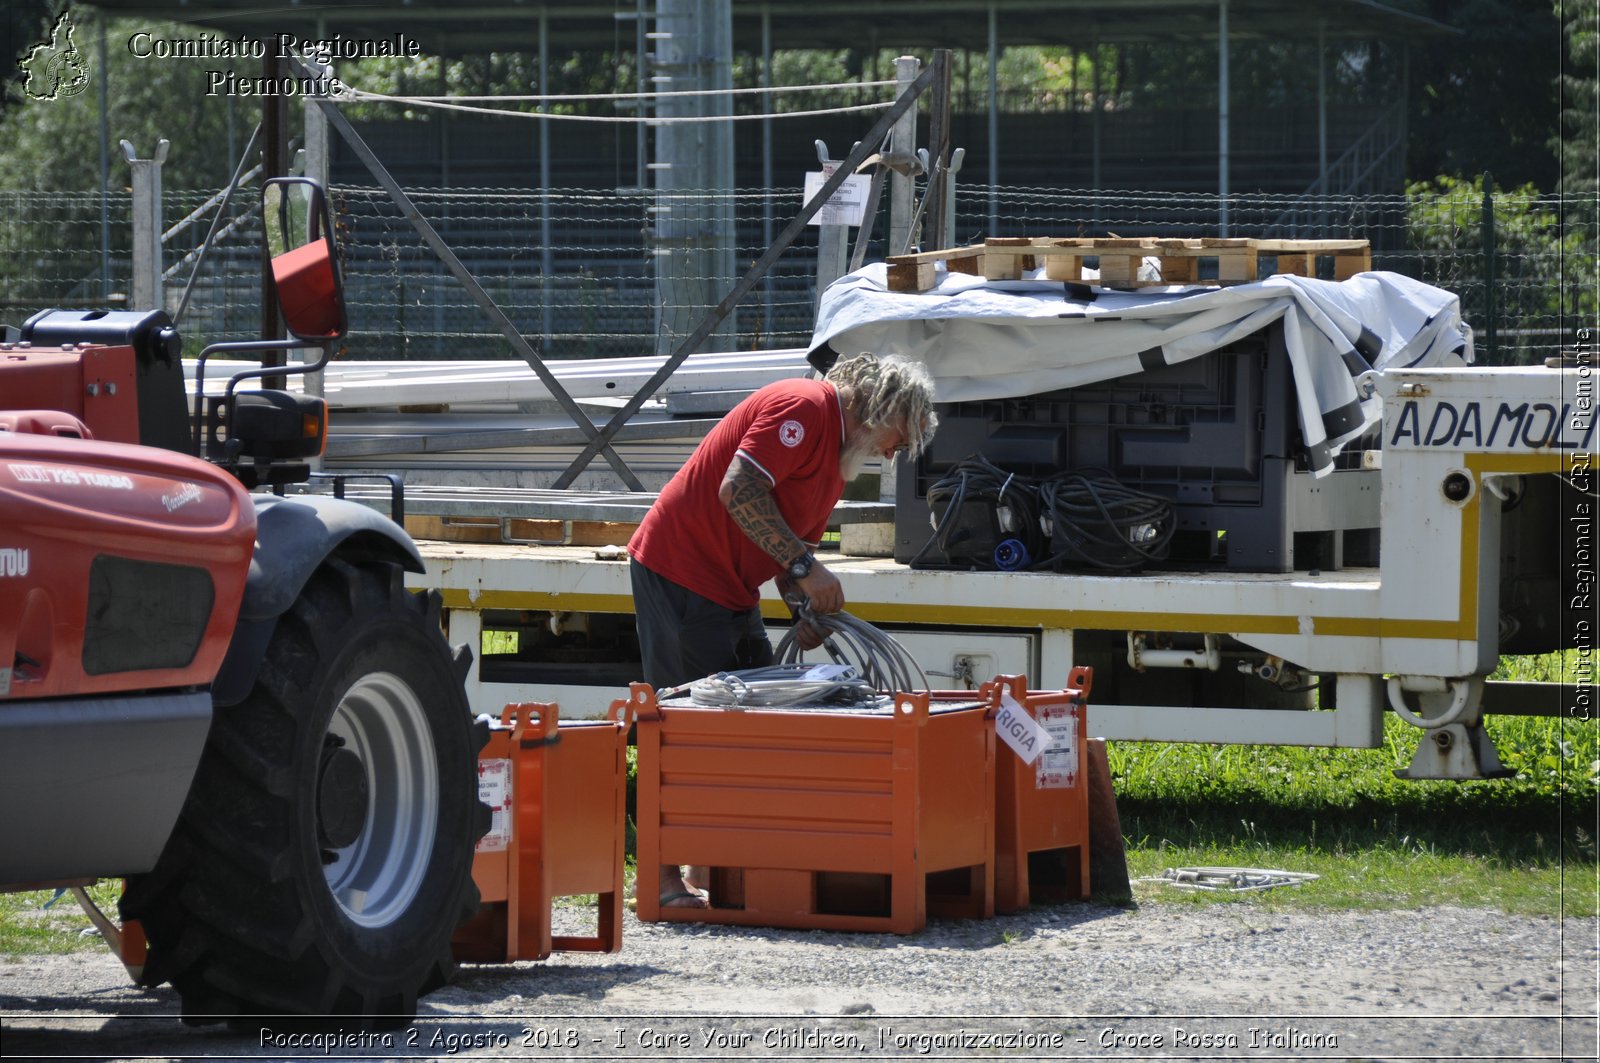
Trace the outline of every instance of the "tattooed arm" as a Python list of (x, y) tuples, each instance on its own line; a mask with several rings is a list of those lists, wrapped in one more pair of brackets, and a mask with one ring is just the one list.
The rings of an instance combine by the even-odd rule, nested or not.
[[(753, 466), (736, 456), (730, 464), (719, 488), (719, 499), (745, 535), (780, 565), (786, 566), (810, 550), (810, 546), (796, 535), (781, 515), (767, 481)], [(791, 583), (809, 598), (813, 609), (820, 613), (836, 612), (843, 607), (844, 597), (839, 580), (818, 560), (805, 578)]]

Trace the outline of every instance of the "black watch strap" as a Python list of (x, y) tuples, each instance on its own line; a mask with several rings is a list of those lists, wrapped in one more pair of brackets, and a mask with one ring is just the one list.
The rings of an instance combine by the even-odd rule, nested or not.
[(787, 566), (787, 575), (792, 580), (799, 580), (805, 578), (810, 572), (815, 560), (814, 556), (808, 551)]

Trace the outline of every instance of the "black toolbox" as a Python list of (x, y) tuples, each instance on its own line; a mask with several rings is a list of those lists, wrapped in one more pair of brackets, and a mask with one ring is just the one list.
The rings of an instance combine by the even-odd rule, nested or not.
[[(1106, 470), (1123, 484), (1172, 500), (1178, 520), (1170, 560), (1173, 567), (1275, 572), (1345, 566), (1376, 564), (1379, 491), (1378, 471), (1360, 468), (1362, 446), (1348, 443), (1335, 471), (1320, 480), (1305, 472), (1290, 361), (1283, 348), (1281, 326), (1275, 326), (1197, 358), (1105, 381), (1030, 396), (938, 405), (940, 426), (928, 449), (913, 463), (900, 462), (896, 485), (895, 558), (910, 564), (932, 535), (927, 491), (961, 461), (978, 452), (1002, 470), (1040, 479), (1062, 471)], [(938, 550), (924, 551), (918, 567), (942, 567)], [(944, 567), (969, 567), (966, 559), (949, 559)]]

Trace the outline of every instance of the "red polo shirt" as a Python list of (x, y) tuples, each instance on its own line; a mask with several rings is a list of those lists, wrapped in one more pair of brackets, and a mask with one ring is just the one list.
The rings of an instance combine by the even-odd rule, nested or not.
[(719, 486), (736, 453), (770, 483), (778, 509), (791, 530), (809, 544), (819, 542), (833, 508), (843, 493), (844, 483), (839, 465), (844, 435), (844, 416), (835, 386), (817, 379), (785, 380), (763, 387), (735, 407), (699, 445), (685, 466), (669, 481), (629, 542), (630, 555), (650, 570), (727, 608), (741, 611), (757, 605), (760, 585), (780, 574), (782, 567), (753, 542), (733, 520), (718, 497)]

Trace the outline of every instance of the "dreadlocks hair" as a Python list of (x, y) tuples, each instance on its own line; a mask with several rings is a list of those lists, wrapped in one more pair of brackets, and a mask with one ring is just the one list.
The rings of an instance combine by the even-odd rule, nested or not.
[(861, 423), (872, 430), (885, 427), (903, 418), (909, 457), (916, 457), (935, 433), (939, 421), (933, 407), (935, 390), (931, 375), (923, 364), (895, 355), (880, 358), (866, 351), (854, 357), (838, 361), (824, 378), (844, 392), (852, 412)]

